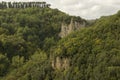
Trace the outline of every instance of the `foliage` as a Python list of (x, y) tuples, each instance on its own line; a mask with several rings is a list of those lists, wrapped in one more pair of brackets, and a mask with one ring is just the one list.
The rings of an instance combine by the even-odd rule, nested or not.
[[(68, 73), (65, 75), (61, 74), (61, 76), (65, 76), (66, 77), (62, 80), (100, 80), (119, 80), (120, 72), (120, 64), (117, 62), (120, 61), (120, 23), (120, 18), (119, 13), (120, 15), (119, 11), (117, 14), (111, 16), (105, 17), (100, 18), (102, 19), (97, 20), (93, 27), (88, 27), (72, 33), (68, 36), (59, 41), (58, 45), (56, 47), (53, 51), (52, 54), (56, 56), (63, 57), (71, 59), (70, 62), (71, 63), (70, 70), (66, 72)], [(67, 77), (68, 76), (70, 77)]]
[[(0, 80), (119, 80), (120, 74), (120, 62), (119, 64), (120, 58), (120, 12), (114, 15), (105, 17), (102, 17), (95, 22), (95, 24), (90, 24), (93, 26), (84, 28), (72, 33), (66, 37), (62, 39), (58, 36), (60, 32), (61, 23), (65, 22), (69, 24), (72, 17), (76, 21), (80, 22), (84, 21), (82, 18), (78, 17), (70, 16), (56, 9), (44, 8), (26, 8), (24, 9), (20, 8), (18, 9), (14, 8), (10, 9), (6, 8), (8, 9), (0, 9)], [(60, 65), (69, 65), (67, 68), (63, 69), (59, 69), (55, 68), (52, 66), (52, 62), (58, 63)], [(56, 57), (60, 58), (61, 59), (55, 61)]]
[(3, 56), (0, 52), (0, 76), (4, 76), (7, 72), (8, 70), (9, 62), (8, 58), (4, 55)]

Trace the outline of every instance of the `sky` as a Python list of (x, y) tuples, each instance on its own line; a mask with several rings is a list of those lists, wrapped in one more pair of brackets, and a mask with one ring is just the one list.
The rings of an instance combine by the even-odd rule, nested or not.
[(102, 16), (105, 16), (115, 14), (119, 9), (120, 11), (120, 0), (0, 0), (1, 1), (46, 1), (46, 2), (51, 4), (51, 8), (56, 8), (70, 15), (79, 16), (86, 19), (94, 19), (98, 18)]

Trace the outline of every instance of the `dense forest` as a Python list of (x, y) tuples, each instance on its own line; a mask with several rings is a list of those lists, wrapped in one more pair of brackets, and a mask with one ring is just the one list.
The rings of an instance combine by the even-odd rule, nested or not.
[[(0, 80), (119, 80), (120, 78), (120, 62), (119, 64), (120, 58), (120, 11), (114, 15), (108, 16), (104, 16), (97, 20), (96, 20), (94, 24), (90, 24), (85, 20), (80, 17), (72, 16), (69, 15), (56, 9), (52, 9), (48, 7), (24, 7), (26, 8), (16, 7), (10, 7), (8, 8), (1, 8), (0, 11)], [(69, 24), (72, 18), (74, 21), (78, 21), (79, 22), (84, 21), (88, 24), (87, 27), (78, 30), (73, 32), (67, 36), (61, 39), (59, 35), (61, 28), (61, 24), (64, 23)], [(1, 3), (0, 6), (3, 6), (3, 3)]]

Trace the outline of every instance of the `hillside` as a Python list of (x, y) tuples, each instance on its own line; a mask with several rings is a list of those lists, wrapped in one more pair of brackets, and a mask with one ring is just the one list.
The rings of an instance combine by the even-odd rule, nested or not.
[[(71, 16), (70, 16), (56, 9), (52, 9), (48, 7), (36, 7), (38, 6), (30, 7), (24, 7), (24, 8), (20, 6), (18, 7), (14, 6), (16, 5), (23, 4), (21, 3), (17, 4), (15, 3), (13, 7), (5, 7), (4, 3), (1, 3), (0, 16), (0, 63), (0, 76), (1, 78), (5, 76), (9, 73), (10, 73), (19, 68), (28, 62), (31, 58), (33, 54), (41, 52), (45, 53), (46, 58), (49, 59), (50, 53), (50, 48), (56, 45), (59, 40), (61, 39), (59, 35), (59, 34), (61, 30), (61, 25), (63, 22), (67, 24), (69, 24), (71, 20), (71, 18), (74, 18), (75, 21), (80, 21), (84, 20), (79, 17)], [(26, 3), (23, 5), (29, 4), (31, 3)], [(47, 62), (46, 59), (45, 62)], [(43, 53), (42, 55), (44, 55)], [(39, 60), (41, 60), (40, 58)]]
[[(87, 22), (86, 20), (79, 17), (69, 15), (56, 9), (52, 9), (48, 7), (36, 7), (38, 6), (32, 7), (31, 6), (24, 8), (20, 6), (19, 7), (1, 8), (0, 11), (0, 80), (119, 80), (120, 76), (120, 62), (119, 64), (120, 58), (120, 10), (117, 14), (109, 16), (103, 17), (94, 22)], [(71, 30), (71, 32), (63, 37), (61, 38), (59, 35), (61, 32), (62, 24), (68, 25), (64, 28), (71, 26), (70, 30), (75, 28), (77, 30)], [(78, 25), (84, 24), (85, 23), (84, 27), (78, 29)], [(69, 32), (69, 28), (67, 28), (68, 30)], [(24, 3), (27, 4), (29, 3)], [(73, 26), (70, 25), (72, 24)]]
[[(1, 40), (0, 40), (2, 44), (4, 42), (4, 44), (9, 46), (10, 45), (14, 45), (11, 47), (17, 48), (17, 45), (19, 49), (20, 47), (19, 48), (18, 44), (21, 44), (21, 47), (26, 47), (29, 49), (27, 50), (26, 49), (19, 53), (17, 49), (17, 51), (19, 55), (20, 55), (24, 56), (22, 54), (26, 53), (26, 51), (28, 51), (27, 53), (32, 53), (38, 48), (44, 49), (44, 50), (48, 49), (51, 45), (54, 45), (56, 41), (60, 39), (60, 37), (58, 35), (60, 32), (62, 22), (64, 22), (69, 23), (72, 16), (70, 16), (56, 9), (44, 8), (34, 8), (18, 9), (15, 8), (11, 9), (6, 9), (0, 10), (0, 35), (1, 39), (5, 39), (3, 41)], [(1, 52), (10, 54), (12, 53), (9, 53), (9, 49), (7, 53), (5, 50), (5, 52), (3, 51)], [(19, 40), (22, 42), (17, 42)], [(12, 55), (14, 51), (15, 52), (17, 52), (13, 50)], [(15, 39), (16, 42), (14, 42)], [(10, 44), (7, 43), (10, 42)], [(12, 42), (13, 42), (15, 43), (13, 44)], [(48, 42), (51, 41), (50, 43)], [(17, 53), (15, 53), (16, 54), (17, 56)], [(6, 48), (8, 48), (7, 46)], [(54, 43), (51, 43), (52, 42)], [(34, 48), (36, 49), (33, 49)], [(29, 51), (30, 50), (30, 52)]]
[[(55, 48), (52, 53), (54, 59), (53, 61), (57, 63), (55, 63), (54, 67), (58, 70), (64, 70), (60, 72), (62, 73), (54, 73), (60, 75), (55, 77), (55, 80), (61, 80), (59, 79), (66, 80), (119, 80), (120, 76), (120, 62), (119, 64), (120, 58), (120, 12), (117, 13), (117, 14), (110, 16), (106, 17), (102, 17), (98, 20), (96, 22), (94, 25), (88, 28), (85, 28), (81, 30), (74, 32), (65, 38), (59, 41), (58, 45)], [(69, 61), (69, 62), (65, 64), (65, 59), (68, 59)], [(56, 64), (60, 64), (59, 66), (57, 65)], [(69, 68), (64, 68), (67, 67)]]

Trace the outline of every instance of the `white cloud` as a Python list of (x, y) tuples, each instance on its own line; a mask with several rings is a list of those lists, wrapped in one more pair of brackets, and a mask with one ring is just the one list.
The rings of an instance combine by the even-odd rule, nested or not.
[(79, 2), (79, 0), (60, 0), (60, 3), (63, 5), (72, 5), (80, 3)]
[[(51, 4), (52, 6), (50, 7), (55, 8), (57, 8), (65, 12), (70, 14), (71, 15), (81, 16), (82, 17), (88, 19), (97, 18), (101, 16), (108, 15), (110, 15), (117, 12), (119, 9), (120, 11), (120, 0), (25, 0), (28, 1), (45, 1)], [(23, 0), (11, 0), (14, 1), (25, 1)], [(3, 0), (6, 1), (12, 1), (10, 0)]]
[[(61, 5), (63, 6), (58, 8), (60, 8), (60, 9), (72, 15), (75, 15), (80, 16), (84, 18), (90, 19), (95, 18), (97, 18), (101, 16), (114, 14), (115, 13), (119, 10), (120, 10), (120, 0), (103, 0), (105, 1), (102, 0), (64, 0), (64, 2), (68, 2)], [(69, 6), (65, 4), (70, 3), (70, 5)], [(75, 3), (71, 4), (72, 1), (73, 1)]]

